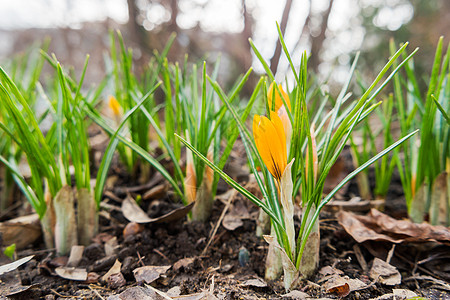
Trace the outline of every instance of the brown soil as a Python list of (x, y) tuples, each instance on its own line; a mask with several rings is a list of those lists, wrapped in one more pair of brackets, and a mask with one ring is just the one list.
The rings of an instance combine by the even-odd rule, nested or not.
[[(1, 276), (2, 284), (1, 289), (5, 296), (5, 287), (13, 283), (17, 286), (32, 286), (27, 290), (16, 294), (10, 299), (106, 299), (112, 295), (117, 295), (129, 288), (138, 285), (132, 271), (139, 267), (169, 265), (173, 267), (151, 285), (157, 289), (164, 292), (177, 286), (182, 296), (209, 290), (219, 299), (280, 299), (285, 292), (281, 280), (270, 282), (264, 288), (245, 282), (250, 279), (264, 278), (264, 264), (268, 246), (263, 239), (255, 236), (257, 208), (238, 195), (233, 203), (239, 202), (247, 208), (251, 218), (243, 220), (243, 225), (232, 231), (220, 226), (205, 255), (201, 256), (211, 234), (226, 204), (216, 199), (210, 223), (188, 222), (185, 217), (177, 222), (145, 225), (142, 232), (124, 238), (123, 233), (125, 226), (129, 223), (119, 210), (111, 210), (109, 218), (100, 216), (101, 230), (96, 242), (85, 248), (80, 266), (87, 269), (92, 282), (81, 282), (66, 280), (55, 275), (54, 270), (60, 260), (55, 258), (54, 252), (45, 250), (41, 241), (18, 253), (20, 258), (34, 253), (34, 258), (16, 271)], [(431, 281), (410, 279), (414, 275), (433, 275), (433, 269), (418, 268), (417, 262), (430, 257), (432, 253), (421, 251), (420, 247), (413, 245), (397, 247), (391, 263), (398, 268), (402, 275), (402, 284), (390, 287), (374, 282), (368, 277), (368, 270), (363, 270), (355, 254), (355, 247), (359, 248), (369, 266), (376, 253), (386, 254), (380, 248), (391, 249), (392, 245), (377, 243), (358, 245), (341, 227), (333, 214), (324, 212), (321, 216), (320, 230), (321, 238), (320, 268), (330, 266), (343, 271), (344, 275), (361, 280), (370, 286), (358, 291), (353, 291), (344, 299), (371, 299), (391, 293), (393, 288), (407, 289), (430, 299), (450, 299), (449, 293)], [(315, 298), (340, 298), (337, 294), (322, 287), (322, 275), (319, 273), (308, 281), (303, 281), (299, 289)], [(152, 217), (161, 215), (181, 206), (168, 197), (162, 199), (143, 202), (141, 206)], [(99, 276), (103, 276), (113, 265), (117, 258), (122, 264), (121, 270), (125, 281), (104, 283), (95, 279)], [(115, 236), (119, 244), (114, 254), (106, 257), (103, 242)], [(402, 214), (402, 199), (395, 195), (395, 201), (387, 201), (387, 211), (395, 211), (395, 215)], [(173, 265), (185, 257), (194, 259), (180, 268)], [(109, 198), (108, 204), (120, 207), (120, 202)], [(350, 185), (347, 194), (354, 192), (354, 186)], [(449, 280), (438, 274), (434, 274), (438, 278)], [(449, 272), (448, 264), (444, 271)], [(448, 247), (443, 249), (448, 252)]]

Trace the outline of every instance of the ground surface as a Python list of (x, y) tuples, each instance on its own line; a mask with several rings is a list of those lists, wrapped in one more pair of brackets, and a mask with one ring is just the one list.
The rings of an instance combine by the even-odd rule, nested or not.
[[(56, 274), (55, 269), (67, 262), (66, 258), (57, 258), (53, 251), (45, 250), (41, 240), (18, 252), (19, 256), (35, 255), (32, 260), (15, 271), (2, 275), (1, 294), (16, 299), (168, 299), (183, 295), (192, 295), (183, 299), (263, 299), (281, 299), (286, 293), (280, 280), (269, 282), (264, 281), (265, 256), (268, 248), (267, 244), (255, 234), (258, 209), (239, 195), (230, 201), (231, 192), (215, 201), (211, 219), (208, 223), (188, 222), (185, 217), (169, 223), (152, 223), (139, 226), (128, 225), (125, 235), (124, 230), (130, 221), (125, 218), (120, 208), (126, 196), (123, 189), (128, 179), (121, 175), (105, 199), (105, 210), (100, 217), (100, 232), (95, 241), (84, 249), (79, 267), (89, 272), (87, 281), (66, 280)], [(393, 299), (394, 289), (404, 289), (429, 299), (450, 299), (448, 288), (449, 260), (449, 246), (435, 244), (400, 244), (394, 249), (390, 263), (398, 269), (402, 279), (400, 284), (389, 286), (370, 278), (369, 269), (375, 257), (385, 260), (387, 251), (392, 249), (392, 244), (384, 242), (372, 242), (359, 244), (339, 225), (334, 212), (327, 211), (321, 215), (320, 229), (321, 241), (319, 273), (309, 280), (302, 281), (296, 292), (284, 297), (288, 299), (304, 299), (306, 294), (314, 298), (373, 299)], [(156, 194), (142, 202), (141, 207), (151, 217), (157, 217), (181, 207), (169, 197)], [(327, 277), (334, 274), (347, 280), (357, 279), (365, 285), (349, 292), (347, 296), (340, 289), (327, 287)], [(404, 216), (405, 210), (397, 182), (388, 198), (385, 211), (397, 217)], [(160, 277), (148, 284), (137, 282), (135, 272), (142, 266), (168, 266), (162, 271), (155, 268), (149, 276)], [(111, 268), (117, 260), (121, 263), (119, 275), (110, 276), (105, 282), (102, 278)], [(161, 183), (154, 179), (154, 186), (145, 186), (144, 190), (134, 189), (131, 195), (143, 194)], [(225, 222), (213, 233), (219, 219), (228, 203)], [(348, 199), (356, 192), (352, 184), (342, 197)], [(228, 187), (221, 185), (219, 192), (226, 192)], [(156, 296), (158, 291), (164, 292), (166, 296)], [(11, 286), (21, 289), (11, 293)]]

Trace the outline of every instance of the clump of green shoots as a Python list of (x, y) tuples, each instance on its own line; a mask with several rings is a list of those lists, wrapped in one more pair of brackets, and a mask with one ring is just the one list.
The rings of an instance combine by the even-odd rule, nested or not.
[[(148, 87), (153, 87), (159, 82), (159, 75), (162, 70), (165, 58), (174, 40), (174, 35), (170, 38), (163, 52), (159, 55), (155, 55), (149, 63), (143, 69), (144, 74), (141, 79), (136, 76), (133, 64), (133, 55), (132, 50), (126, 48), (121, 33), (118, 31), (117, 33), (111, 32), (110, 37), (111, 44), (110, 49), (110, 57), (106, 60), (107, 64), (107, 69), (110, 74), (107, 87), (112, 91), (108, 98), (108, 106), (111, 112), (113, 119), (111, 126), (117, 128), (124, 113), (131, 110), (136, 104), (136, 99), (142, 97), (145, 93)], [(130, 115), (125, 125), (131, 141), (136, 144), (146, 152), (150, 152), (150, 140), (149, 133), (150, 121), (142, 111), (139, 110)], [(144, 162), (139, 160), (139, 155), (134, 151), (120, 143), (117, 147), (120, 157), (127, 170), (133, 177), (137, 178), (137, 172), (140, 171), (140, 181), (144, 182), (148, 180), (150, 175), (150, 165)], [(150, 94), (142, 107), (150, 114), (157, 124), (159, 124), (158, 109), (153, 94)]]
[[(97, 230), (97, 212), (90, 183), (89, 143), (85, 119), (83, 111), (83, 101), (87, 101), (81, 92), (81, 88), (86, 70), (87, 60), (78, 84), (65, 73), (56, 59), (44, 55), (56, 70), (55, 83), (47, 94), (42, 89), (38, 92), (41, 97), (39, 101), (48, 101), (49, 106), (48, 113), (52, 118), (54, 122), (45, 136), (39, 125), (42, 116), (37, 116), (33, 111), (33, 103), (29, 103), (29, 95), (21, 92), (15, 83), (1, 67), (0, 70), (0, 95), (2, 107), (9, 120), (8, 124), (1, 123), (1, 128), (13, 141), (12, 146), (21, 150), (27, 161), (31, 172), (31, 176), (28, 181), (21, 173), (15, 159), (8, 157), (0, 156), (0, 161), (11, 170), (15, 181), (39, 216), (42, 226), (45, 243), (48, 248), (55, 248), (59, 254), (67, 254), (73, 245), (81, 244), (89, 244), (91, 239)], [(78, 210), (78, 214), (75, 213), (75, 200)], [(75, 183), (74, 190), (72, 186), (72, 177)]]
[[(350, 136), (351, 153), (354, 161), (355, 168), (359, 167), (367, 161), (379, 151), (380, 143), (384, 149), (394, 142), (394, 139), (391, 132), (393, 107), (393, 97), (391, 95), (382, 102), (379, 109), (375, 110), (376, 115), (372, 118), (367, 118), (363, 123), (359, 131), (359, 136), (360, 142), (357, 142), (355, 135)], [(356, 179), (360, 195), (363, 199), (372, 200), (374, 206), (378, 208), (383, 208), (397, 160), (397, 152), (393, 151), (390, 155), (384, 156), (379, 160), (373, 163), (375, 178), (373, 194), (371, 190), (368, 170), (367, 169), (359, 173), (356, 177)], [(375, 129), (370, 123), (375, 120), (382, 125)]]
[[(285, 93), (279, 85), (275, 84), (269, 90), (266, 107), (267, 117), (256, 115), (253, 120), (253, 135), (247, 128), (226, 95), (221, 90), (217, 83), (210, 82), (237, 122), (240, 134), (246, 150), (251, 169), (265, 199), (260, 200), (226, 174), (203, 155), (185, 139), (179, 137), (186, 146), (224, 179), (229, 184), (266, 212), (270, 218), (274, 234), (264, 238), (278, 249), (284, 274), (284, 283), (287, 290), (293, 288), (298, 283), (297, 279), (312, 276), (318, 267), (319, 243), (318, 218), (322, 208), (344, 184), (375, 161), (388, 153), (416, 132), (410, 133), (380, 152), (350, 174), (327, 195), (323, 196), (325, 178), (347, 142), (356, 125), (363, 121), (380, 103), (370, 104), (389, 81), (398, 68), (382, 82), (382, 79), (394, 61), (404, 52), (406, 45), (400, 48), (392, 57), (371, 85), (360, 98), (349, 104), (348, 108), (341, 110), (341, 105), (350, 98), (346, 92), (356, 65), (357, 55), (347, 80), (331, 111), (327, 113), (323, 112), (324, 105), (319, 105), (319, 112), (309, 112), (306, 98), (307, 76), (307, 56), (303, 53), (299, 73), (294, 66), (279, 29), (280, 40), (291, 67), (295, 80), (295, 85), (291, 94)], [(294, 230), (293, 210), (293, 199), (299, 192), (301, 197), (302, 221), (298, 236)], [(274, 76), (251, 41), (252, 47), (266, 70), (270, 83), (274, 83)], [(398, 67), (402, 65), (414, 54), (410, 54)], [(257, 170), (257, 166), (261, 166), (262, 176)], [(266, 92), (266, 83), (260, 87)]]
[[(394, 78), (394, 92), (395, 106), (397, 110), (402, 135), (414, 128), (420, 128), (420, 136), (415, 137), (406, 143), (402, 145), (403, 159), (397, 163), (403, 187), (409, 216), (413, 222), (421, 223), (424, 219), (425, 215), (429, 214), (430, 223), (448, 226), (450, 222), (450, 175), (450, 131), (449, 122), (450, 106), (449, 102), (450, 94), (450, 79), (449, 75), (450, 51), (449, 45), (443, 58), (443, 38), (441, 37), (437, 45), (434, 61), (426, 92), (422, 93), (419, 83), (421, 77), (417, 78), (412, 59), (405, 67), (406, 77), (402, 78), (398, 73)], [(395, 43), (391, 40), (391, 50)]]
[[(209, 89), (206, 77), (206, 63), (202, 69), (201, 81), (199, 85), (198, 65), (194, 64), (190, 70), (186, 61), (182, 69), (178, 64), (169, 63), (166, 56), (174, 37), (170, 39), (161, 55), (156, 52), (148, 66), (144, 67), (145, 81), (155, 84), (154, 89), (160, 86), (165, 94), (163, 105), (155, 106), (153, 91), (144, 95), (136, 85), (137, 79), (131, 73), (131, 62), (131, 56), (126, 54), (120, 34), (119, 39), (122, 51), (122, 63), (113, 64), (113, 78), (129, 78), (130, 84), (115, 90), (116, 97), (111, 97), (108, 104), (115, 116), (115, 126), (92, 107), (88, 107), (87, 114), (112, 136), (111, 140), (101, 163), (100, 170), (108, 169), (116, 147), (123, 158), (127, 156), (122, 154), (132, 150), (153, 166), (171, 185), (176, 193), (186, 205), (195, 202), (191, 216), (193, 220), (206, 221), (209, 217), (217, 188), (219, 176), (211, 171), (202, 160), (192, 156), (190, 152), (186, 152), (186, 170), (182, 170), (179, 162), (183, 161), (180, 141), (174, 138), (174, 133), (184, 136), (197, 146), (204, 155), (223, 168), (235, 142), (239, 135), (238, 128), (227, 126), (230, 120), (226, 107), (221, 104), (213, 89)], [(131, 122), (132, 118), (141, 125), (134, 127), (146, 132), (147, 138), (149, 126), (155, 131), (164, 155), (158, 158), (153, 157), (149, 152), (148, 140), (144, 146), (132, 136), (141, 136), (138, 134), (134, 135)], [(239, 93), (250, 75), (251, 70), (237, 80), (229, 96), (232, 101), (239, 102)], [(95, 198), (98, 204), (101, 199), (102, 191), (106, 178), (97, 178), (98, 189)], [(174, 170), (170, 172), (159, 161), (164, 158), (170, 158)], [(253, 94), (244, 113), (246, 119), (258, 94)], [(164, 108), (165, 121), (161, 123), (157, 113)], [(219, 66), (219, 59), (214, 67), (212, 78), (216, 78)], [(220, 147), (226, 133), (227, 137), (224, 151), (220, 154)], [(123, 97), (131, 99), (132, 104), (124, 105)], [(119, 68), (124, 68), (121, 76), (116, 75)], [(112, 62), (116, 55), (112, 52)], [(131, 131), (128, 136), (126, 130)], [(121, 85), (116, 82), (116, 87)]]
[[(45, 59), (39, 53), (39, 45), (34, 45), (22, 53), (17, 55), (11, 59), (6, 67), (10, 70), (11, 78), (17, 84), (17, 88), (31, 106), (35, 105), (38, 93), (39, 79)], [(0, 195), (0, 212), (12, 205), (14, 197), (14, 181), (11, 170), (2, 164), (0, 166), (0, 177), (3, 183)], [(4, 157), (12, 160), (17, 163), (21, 156), (21, 152), (20, 148), (14, 146), (13, 140), (4, 131), (0, 131), (0, 154)], [(12, 123), (9, 119), (9, 115), (5, 113), (5, 110), (0, 109), (0, 122), (11, 130)], [(43, 49), (47, 49), (49, 44), (48, 39), (41, 44)], [(42, 116), (38, 122), (42, 121), (46, 114), (44, 111)]]

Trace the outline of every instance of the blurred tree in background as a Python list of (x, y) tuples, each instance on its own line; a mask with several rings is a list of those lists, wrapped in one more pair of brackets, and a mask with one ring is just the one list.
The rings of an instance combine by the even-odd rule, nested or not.
[[(121, 29), (126, 41), (134, 50), (134, 58), (144, 65), (153, 49), (161, 51), (171, 33), (175, 32), (177, 37), (168, 59), (184, 61), (186, 53), (191, 61), (206, 60), (213, 63), (221, 55), (222, 63), (219, 77), (223, 83), (230, 83), (252, 65), (257, 73), (262, 73), (263, 69), (256, 61), (247, 39), (252, 38), (278, 79), (282, 80), (289, 69), (277, 39), (275, 20), (279, 23), (289, 50), (293, 54), (294, 64), (298, 64), (301, 52), (306, 51), (310, 54), (309, 69), (324, 77), (331, 74), (330, 83), (340, 83), (358, 49), (363, 52), (359, 66), (367, 76), (381, 66), (389, 55), (387, 42), (393, 37), (397, 43), (409, 41), (412, 49), (421, 46), (416, 59), (416, 68), (427, 71), (430, 67), (435, 45), (439, 36), (444, 35), (448, 42), (450, 33), (450, 0), (291, 0), (281, 1), (259, 0), (127, 0), (123, 6), (127, 11), (128, 21), (122, 24), (109, 17), (105, 20), (88, 22), (80, 21), (74, 25), (74, 8), (78, 3), (73, 0), (65, 0), (65, 6), (58, 7), (67, 22), (56, 22), (54, 26), (40, 29), (2, 29), (0, 20), (0, 35), (5, 42), (8, 53), (23, 51), (33, 40), (43, 40), (44, 35), (50, 35), (52, 39), (50, 51), (57, 53), (62, 62), (68, 65), (81, 66), (86, 52), (91, 54), (90, 68), (98, 76), (104, 69), (102, 53), (108, 46), (108, 29)], [(93, 0), (100, 7), (110, 5), (111, 1)], [(52, 5), (51, 2), (41, 0), (42, 5)], [(3, 52), (0, 46), (0, 56), (6, 56)]]

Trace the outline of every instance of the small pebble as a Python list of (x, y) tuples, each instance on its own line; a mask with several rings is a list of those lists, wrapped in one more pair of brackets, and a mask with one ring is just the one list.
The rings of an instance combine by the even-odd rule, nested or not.
[(248, 250), (244, 247), (241, 247), (239, 251), (238, 258), (239, 264), (243, 267), (247, 265), (250, 259), (250, 254)]

